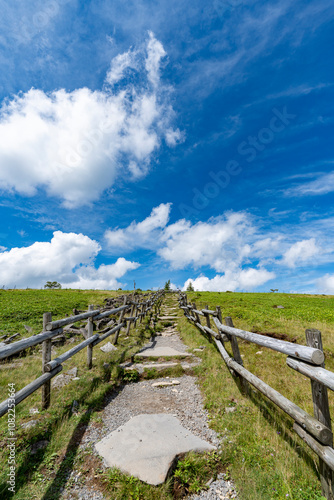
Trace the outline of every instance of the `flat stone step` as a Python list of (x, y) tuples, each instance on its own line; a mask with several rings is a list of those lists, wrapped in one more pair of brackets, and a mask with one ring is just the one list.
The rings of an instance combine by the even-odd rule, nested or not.
[(167, 328), (160, 332), (155, 332), (155, 336), (169, 337), (174, 336), (175, 338), (178, 332), (176, 329), (168, 328)]
[(189, 370), (194, 367), (201, 363), (201, 358), (194, 358), (193, 360), (185, 361), (181, 361), (175, 362), (174, 361), (166, 362), (139, 363), (126, 362), (118, 365), (126, 371), (136, 371), (140, 374), (143, 374), (146, 370), (150, 370), (154, 369), (159, 372), (173, 367), (180, 366), (184, 370)]
[(171, 380), (173, 381), (162, 381), (156, 382), (151, 384), (152, 387), (168, 387), (178, 385), (180, 385), (180, 381), (176, 380)]
[(161, 321), (172, 321), (177, 319), (177, 316), (173, 316), (171, 315), (169, 316), (161, 316), (157, 318)]
[(185, 429), (177, 418), (168, 414), (143, 414), (132, 418), (124, 425), (109, 434), (95, 445), (97, 452), (102, 456), (109, 467), (117, 467), (123, 472), (136, 477), (149, 484), (155, 485), (162, 484), (167, 478), (177, 456), (191, 451), (202, 452), (214, 450), (214, 446), (192, 434), (189, 430)]
[(156, 369), (157, 371), (161, 371), (168, 368), (177, 366), (180, 364), (176, 362), (151, 363), (134, 363), (128, 362), (130, 363), (124, 363), (120, 366), (125, 369), (123, 370), (130, 371), (136, 371), (140, 374), (144, 373), (145, 370)]
[(173, 357), (189, 357), (193, 356), (193, 354), (186, 352), (181, 352), (171, 347), (167, 346), (155, 346), (153, 347), (146, 347), (144, 348), (135, 355), (135, 357), (164, 357), (168, 356)]

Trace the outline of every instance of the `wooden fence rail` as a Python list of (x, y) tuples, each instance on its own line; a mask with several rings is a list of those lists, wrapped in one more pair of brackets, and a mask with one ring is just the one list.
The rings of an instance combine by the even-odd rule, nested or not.
[[(306, 346), (300, 345), (235, 328), (230, 317), (225, 317), (225, 326), (222, 322), (222, 315), (219, 306), (214, 312), (207, 306), (201, 310), (197, 308), (195, 303), (188, 304), (186, 294), (179, 292), (179, 305), (186, 317), (203, 332), (211, 336), (232, 375), (241, 378), (243, 390), (248, 391), (248, 384), (252, 385), (286, 413), (294, 420), (293, 429), (315, 453), (319, 456), (322, 493), (328, 500), (334, 500), (334, 460), (333, 437), (328, 399), (327, 388), (334, 391), (334, 373), (325, 369), (321, 333), (317, 330), (306, 330)], [(314, 411), (314, 416), (310, 415), (249, 371), (244, 368), (237, 341), (238, 337), (256, 344), (288, 355), (286, 362), (289, 367), (310, 378)], [(224, 343), (231, 342), (233, 358), (227, 353)], [(211, 315), (217, 331), (212, 329), (210, 319)], [(205, 317), (206, 325), (201, 324), (201, 317)]]
[[(92, 369), (92, 362), (93, 348), (114, 333), (114, 344), (116, 344), (121, 329), (127, 327), (126, 334), (128, 335), (131, 325), (135, 326), (138, 319), (142, 320), (148, 314), (154, 317), (159, 309), (164, 292), (160, 290), (154, 293), (138, 296), (137, 300), (125, 296), (123, 305), (119, 307), (113, 307), (107, 310), (94, 309), (94, 306), (89, 306), (89, 311), (53, 321), (50, 313), (43, 313), (43, 332), (33, 336), (16, 342), (10, 345), (0, 348), (0, 361), (36, 345), (42, 344), (42, 375), (20, 390), (15, 395), (15, 404), (17, 405), (42, 386), (42, 408), (46, 409), (50, 404), (51, 386), (51, 379), (62, 370), (62, 363), (87, 347), (87, 368)], [(63, 327), (87, 318), (87, 338), (76, 346), (51, 361), (51, 339), (63, 332)], [(115, 318), (116, 324), (102, 334), (97, 333), (93, 334), (95, 322), (102, 319), (119, 315), (118, 322)], [(9, 399), (0, 403), (0, 417), (8, 412)], [(145, 299), (140, 302), (140, 298)], [(155, 307), (155, 312), (151, 311)], [(128, 312), (129, 316), (125, 316)]]

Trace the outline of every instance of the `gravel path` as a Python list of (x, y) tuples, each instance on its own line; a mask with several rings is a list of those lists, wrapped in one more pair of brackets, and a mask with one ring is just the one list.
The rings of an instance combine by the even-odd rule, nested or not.
[(210, 483), (209, 490), (200, 492), (199, 494), (188, 496), (187, 500), (218, 500), (237, 499), (237, 493), (235, 489), (232, 481), (225, 479), (225, 474), (219, 474), (216, 480)]
[[(218, 447), (220, 442), (216, 434), (208, 425), (208, 413), (203, 407), (203, 402), (201, 394), (196, 382), (196, 378), (188, 375), (172, 378), (168, 377), (127, 384), (119, 388), (119, 390), (110, 396), (102, 413), (103, 426), (88, 425), (80, 445), (79, 450), (90, 450), (92, 456), (98, 457), (94, 447), (95, 443), (125, 423), (131, 418), (140, 414), (169, 413), (177, 417), (181, 422), (183, 426), (197, 436)], [(85, 485), (85, 481), (77, 471), (73, 471), (62, 494), (61, 498), (68, 500), (109, 500), (111, 497), (105, 497), (102, 493), (95, 491), (92, 487)], [(224, 474), (220, 474), (216, 481), (212, 482), (207, 490), (187, 498), (193, 500), (219, 500), (237, 498), (232, 482), (225, 479)], [(164, 332), (159, 336), (155, 338), (159, 345), (169, 346), (184, 352), (188, 349), (174, 330), (172, 335), (164, 336)], [(160, 388), (151, 386), (154, 382), (177, 380), (178, 385)], [(163, 313), (167, 315), (170, 311), (164, 307)], [(170, 328), (164, 329), (170, 332)]]
[(164, 336), (162, 331), (162, 336), (156, 336), (153, 341), (144, 346), (139, 353), (145, 350), (149, 347), (171, 347), (178, 351), (182, 352), (186, 352), (187, 351), (187, 347), (185, 345), (178, 336), (179, 335), (173, 334), (168, 336)]
[[(172, 414), (180, 420), (183, 426), (199, 437), (207, 441), (216, 446), (219, 446), (219, 441), (214, 431), (209, 428), (207, 421), (208, 417), (208, 413), (203, 407), (201, 394), (195, 382), (196, 378), (185, 375), (184, 376), (175, 378), (160, 378), (126, 385), (116, 398), (107, 405), (104, 411), (103, 419), (105, 427), (102, 437), (124, 424), (131, 418), (137, 415), (144, 414), (167, 413)], [(174, 380), (180, 383), (179, 385), (164, 387), (152, 387), (152, 384), (161, 381), (170, 381)]]

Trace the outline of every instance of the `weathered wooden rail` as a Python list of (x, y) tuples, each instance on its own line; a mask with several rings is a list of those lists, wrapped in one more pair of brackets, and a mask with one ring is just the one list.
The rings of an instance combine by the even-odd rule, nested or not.
[[(240, 379), (243, 390), (247, 393), (251, 384), (286, 413), (294, 420), (293, 429), (315, 453), (319, 456), (322, 493), (328, 500), (334, 500), (334, 459), (333, 438), (327, 388), (334, 391), (334, 373), (325, 369), (324, 356), (320, 330), (306, 330), (306, 346), (277, 339), (235, 328), (231, 317), (225, 317), (225, 324), (223, 324), (221, 310), (219, 306), (214, 310), (210, 310), (207, 305), (204, 309), (198, 310), (195, 303), (189, 304), (186, 294), (179, 292), (179, 304), (188, 320), (198, 327), (202, 332), (211, 336), (232, 375)], [(286, 364), (291, 368), (310, 378), (314, 411), (314, 416), (310, 415), (249, 371), (244, 368), (242, 358), (239, 351), (238, 338), (260, 345), (287, 355)], [(228, 341), (231, 345), (233, 357), (229, 355), (225, 347)], [(211, 319), (215, 325), (216, 331), (211, 327)], [(201, 318), (205, 319), (205, 326), (201, 322)]]
[[(154, 315), (164, 293), (162, 290), (157, 292), (140, 296), (124, 295), (123, 305), (119, 307), (111, 307), (106, 310), (95, 309), (90, 305), (88, 311), (58, 320), (52, 321), (52, 315), (48, 312), (43, 314), (43, 332), (16, 342), (10, 345), (0, 348), (0, 361), (42, 343), (42, 375), (20, 390), (15, 395), (15, 404), (17, 405), (42, 386), (42, 408), (46, 409), (50, 404), (51, 394), (51, 379), (62, 370), (62, 363), (87, 347), (87, 368), (92, 369), (93, 348), (110, 336), (114, 334), (114, 344), (117, 344), (118, 339), (121, 329), (126, 327), (126, 335), (128, 335), (132, 323), (135, 327), (137, 320), (142, 321), (145, 316), (149, 314)], [(87, 319), (87, 330), (86, 339), (68, 351), (52, 360), (51, 355), (52, 338), (63, 333), (63, 327)], [(110, 318), (114, 318), (114, 324), (102, 334), (94, 333), (94, 323), (99, 320)], [(0, 403), (0, 417), (8, 413), (9, 399)]]

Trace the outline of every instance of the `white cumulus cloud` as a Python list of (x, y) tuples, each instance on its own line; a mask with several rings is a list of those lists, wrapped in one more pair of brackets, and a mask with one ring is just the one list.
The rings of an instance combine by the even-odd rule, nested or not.
[(64, 233), (60, 231), (55, 231), (50, 242), (37, 242), (27, 247), (14, 248), (0, 253), (0, 274), (2, 282), (1, 286), (23, 288), (41, 288), (48, 280), (60, 282), (64, 288), (88, 288), (113, 289), (120, 286), (117, 280), (123, 276), (129, 271), (137, 268), (140, 264), (120, 258), (113, 264), (94, 267), (94, 260), (102, 248), (97, 242), (82, 234), (70, 233)]
[(158, 252), (160, 256), (171, 264), (172, 268), (177, 269), (183, 268), (190, 264), (195, 267), (209, 266), (220, 272), (225, 272), (227, 268), (237, 268), (248, 256), (251, 252), (251, 247), (247, 240), (251, 239), (254, 229), (247, 214), (243, 213), (231, 213), (223, 217), (216, 218), (212, 219), (207, 222), (202, 222), (192, 225), (189, 221), (181, 220), (167, 227), (162, 237), (164, 245)]
[(185, 283), (182, 290), (186, 290), (190, 282), (192, 282), (194, 289), (200, 291), (224, 291), (228, 290), (233, 291), (238, 290), (253, 290), (270, 280), (275, 278), (275, 273), (267, 271), (266, 269), (261, 269), (250, 268), (232, 272), (228, 271), (223, 275), (217, 275), (211, 279), (205, 276), (201, 276), (195, 279), (189, 278)]
[[(190, 279), (196, 287), (202, 290), (253, 290), (280, 275), (284, 266), (291, 269), (309, 264), (313, 258), (317, 257), (317, 264), (333, 261), (332, 246), (321, 237), (323, 230), (316, 232), (308, 226), (295, 228), (291, 226), (267, 230), (263, 222), (246, 212), (227, 212), (217, 217), (195, 223), (185, 219), (179, 219), (174, 222), (169, 222), (171, 204), (166, 203), (154, 208), (148, 217), (140, 222), (134, 221), (125, 228), (117, 228), (106, 230), (105, 237), (109, 247), (114, 251), (131, 251), (141, 248), (154, 250), (164, 263), (174, 270), (184, 269), (189, 272), (188, 277), (192, 274), (191, 269), (198, 271), (196, 279), (189, 278), (184, 285), (186, 289)], [(207, 277), (209, 267), (217, 274), (212, 278)], [(310, 234), (317, 234), (317, 238), (306, 238)], [(326, 228), (330, 225), (326, 219)]]
[[(62, 199), (65, 206), (70, 208), (89, 203), (97, 199), (105, 189), (114, 185), (118, 176), (123, 175), (133, 180), (146, 175), (149, 170), (152, 155), (159, 147), (163, 138), (170, 147), (180, 141), (181, 133), (171, 127), (173, 111), (169, 103), (167, 87), (160, 81), (160, 68), (165, 52), (160, 42), (150, 33), (146, 46), (119, 55), (112, 61), (102, 90), (93, 91), (87, 88), (82, 88), (69, 92), (63, 89), (47, 93), (34, 88), (3, 102), (0, 111), (0, 185), (2, 189), (32, 196), (40, 188), (46, 189), (48, 194)], [(134, 72), (130, 80), (125, 78), (130, 71)], [(115, 83), (119, 84), (116, 90)]]
[(108, 246), (116, 250), (130, 250), (136, 247), (140, 247), (155, 246), (157, 237), (159, 238), (161, 233), (159, 230), (164, 229), (168, 221), (172, 203), (161, 204), (157, 207), (153, 208), (150, 215), (145, 219), (138, 223), (134, 221), (125, 229), (106, 230), (105, 235)]
[(317, 282), (317, 288), (320, 293), (330, 294), (334, 294), (334, 275), (327, 274), (317, 279), (316, 284)]
[(310, 260), (311, 258), (320, 253), (320, 248), (317, 247), (315, 240), (315, 238), (311, 238), (311, 239), (299, 241), (295, 243), (284, 253), (282, 262), (287, 266), (291, 268), (301, 265)]

